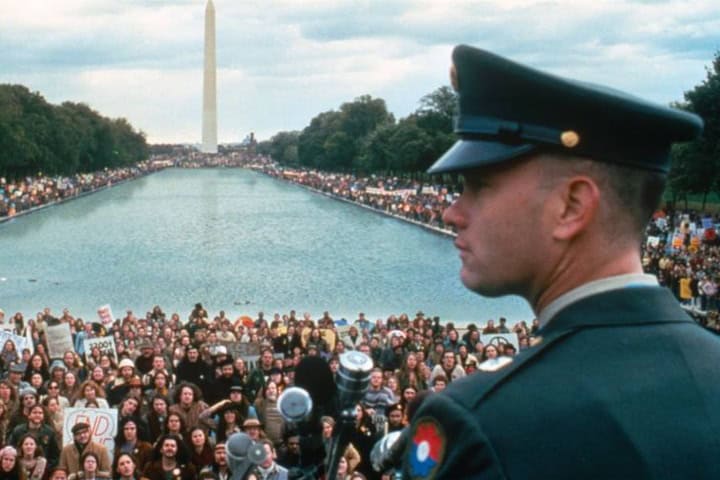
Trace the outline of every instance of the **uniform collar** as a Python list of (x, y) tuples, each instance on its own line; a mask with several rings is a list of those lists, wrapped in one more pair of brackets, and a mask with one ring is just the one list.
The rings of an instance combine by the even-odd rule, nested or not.
[(669, 289), (657, 287), (640, 285), (634, 288), (625, 288), (609, 290), (585, 297), (568, 305), (556, 314), (539, 332), (540, 337), (547, 338), (584, 328), (635, 326), (654, 324), (681, 323), (695, 323), (681, 307)]
[(647, 274), (624, 274), (605, 278), (587, 283), (567, 292), (554, 300), (541, 311), (538, 318), (541, 328), (545, 327), (561, 310), (574, 303), (587, 297), (608, 291), (636, 287), (658, 286), (658, 282), (655, 276)]

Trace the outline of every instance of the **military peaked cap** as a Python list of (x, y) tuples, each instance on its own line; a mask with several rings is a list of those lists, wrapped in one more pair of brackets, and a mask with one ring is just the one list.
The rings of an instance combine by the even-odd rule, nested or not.
[(692, 140), (702, 132), (703, 121), (694, 114), (654, 104), (610, 88), (563, 78), (539, 71), (476, 48), (460, 45), (455, 48), (452, 55), (451, 82), (458, 95), (459, 109), (454, 130), (461, 139), (428, 170), (432, 174), (463, 170), (501, 163), (533, 152), (551, 150), (667, 174), (670, 166), (669, 153), (672, 143)]

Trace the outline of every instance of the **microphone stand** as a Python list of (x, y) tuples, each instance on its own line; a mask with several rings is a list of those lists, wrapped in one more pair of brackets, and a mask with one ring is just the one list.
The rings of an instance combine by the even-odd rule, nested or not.
[(340, 458), (344, 453), (347, 447), (350, 442), (351, 436), (355, 429), (356, 418), (354, 405), (352, 408), (345, 408), (340, 413), (336, 429), (333, 435), (330, 453), (328, 460), (326, 480), (335, 480), (337, 476), (337, 472)]

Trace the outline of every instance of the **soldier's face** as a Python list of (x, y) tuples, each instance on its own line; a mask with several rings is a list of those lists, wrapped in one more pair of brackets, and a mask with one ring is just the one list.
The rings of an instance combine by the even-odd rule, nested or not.
[(464, 192), (443, 214), (443, 221), (456, 227), (458, 234), (454, 244), (459, 251), (462, 264), (460, 277), (466, 287), (480, 294), (491, 297), (515, 293), (529, 299), (546, 253), (543, 240), (548, 229), (543, 209), (546, 196), (541, 161), (534, 159), (515, 161), (511, 165), (500, 167), (488, 167), (481, 170), (465, 172)]

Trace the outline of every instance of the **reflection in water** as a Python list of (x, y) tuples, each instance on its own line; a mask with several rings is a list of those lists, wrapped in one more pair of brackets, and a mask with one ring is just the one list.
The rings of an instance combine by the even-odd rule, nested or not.
[(83, 316), (93, 315), (98, 306), (109, 303), (117, 316), (128, 307), (142, 313), (156, 304), (185, 315), (201, 300), (211, 312), (224, 308), (230, 315), (283, 312), (294, 309), (319, 315), (327, 309), (336, 317), (355, 318), (360, 310), (373, 317), (423, 310), (426, 314), (442, 316), (445, 321), (483, 321), (503, 315), (512, 319), (532, 319), (528, 307), (516, 297), (489, 301), (468, 293), (458, 280), (459, 259), (449, 238), (244, 170), (179, 170), (171, 169), (0, 225), (0, 278), (0, 308), (32, 314), (47, 305), (57, 311), (66, 306)]

